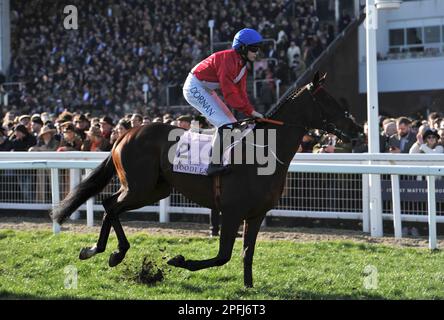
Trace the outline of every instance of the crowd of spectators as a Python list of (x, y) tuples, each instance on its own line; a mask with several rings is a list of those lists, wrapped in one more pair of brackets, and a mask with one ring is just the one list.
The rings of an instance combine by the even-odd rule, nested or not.
[[(139, 113), (153, 118), (160, 115), (159, 106), (166, 106), (166, 91), (168, 86), (171, 105), (182, 99), (181, 86), (188, 73), (195, 64), (210, 53), (208, 20), (215, 19), (214, 42), (231, 42), (234, 35), (239, 29), (246, 27), (256, 28), (265, 38), (274, 40), (265, 43), (264, 58), (275, 58), (278, 62), (271, 60), (256, 71), (258, 79), (279, 78), (284, 85), (294, 81), (334, 37), (333, 25), (320, 23), (311, 0), (290, 1), (286, 0), (258, 1), (160, 0), (89, 1), (71, 0), (70, 4), (76, 6), (78, 14), (78, 30), (67, 30), (64, 26), (64, 3), (36, 0), (31, 3), (20, 1), (11, 1), (12, 58), (8, 80), (25, 84), (9, 92), (9, 107), (17, 112), (30, 114), (46, 112), (59, 114), (66, 108), (75, 112), (90, 112), (94, 114), (114, 114), (121, 116), (127, 113)], [(144, 83), (148, 89), (146, 96), (142, 90)]]
[[(412, 154), (419, 153), (444, 153), (444, 115), (438, 112), (433, 112), (428, 115), (427, 119), (414, 119), (402, 116), (398, 118), (384, 117), (380, 116), (380, 153), (408, 153)], [(316, 130), (308, 132), (304, 137), (302, 143), (297, 152), (316, 153), (363, 153), (368, 152), (368, 126), (364, 123), (364, 135), (361, 137), (350, 142), (345, 143), (332, 134), (328, 133), (323, 134)]]
[[(206, 128), (212, 127), (204, 117), (199, 115), (185, 114), (176, 115), (168, 113), (153, 118), (137, 113), (129, 113), (121, 117), (104, 115), (100, 117), (93, 116), (89, 113), (78, 113), (65, 110), (59, 114), (44, 112), (31, 115), (25, 114), (17, 114), (12, 111), (5, 112), (0, 128), (0, 151), (109, 151), (116, 140), (132, 128), (155, 122), (161, 122), (188, 129), (194, 120), (199, 127)], [(438, 112), (433, 112), (428, 115), (427, 119), (414, 119), (402, 116), (398, 118), (380, 116), (380, 139), (379, 144), (381, 153), (444, 153), (444, 115)], [(368, 152), (368, 143), (367, 139), (368, 127), (365, 122), (364, 127), (364, 134), (360, 137), (349, 142), (343, 142), (333, 134), (323, 132), (317, 129), (309, 131), (303, 138), (297, 152), (304, 153), (363, 153)]]
[(132, 128), (148, 124), (152, 122), (161, 122), (177, 126), (189, 130), (193, 120), (201, 128), (208, 128), (209, 124), (203, 116), (182, 115), (175, 118), (169, 113), (165, 114), (161, 117), (150, 118), (137, 113), (127, 114), (121, 118), (113, 118), (109, 116), (93, 117), (88, 113), (84, 114), (74, 113), (65, 110), (57, 116), (46, 112), (29, 115), (25, 114), (17, 115), (10, 111), (5, 114), (0, 131), (0, 151), (29, 151), (33, 152), (42, 151), (110, 151), (114, 142)]

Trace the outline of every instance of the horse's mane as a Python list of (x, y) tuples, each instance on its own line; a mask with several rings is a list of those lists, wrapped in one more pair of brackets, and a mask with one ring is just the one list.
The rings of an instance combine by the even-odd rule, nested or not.
[(301, 94), (307, 87), (307, 85), (300, 88), (295, 88), (287, 94), (287, 96), (283, 98), (273, 107), (267, 112), (266, 117), (269, 118), (273, 116), (282, 106), (293, 100)]

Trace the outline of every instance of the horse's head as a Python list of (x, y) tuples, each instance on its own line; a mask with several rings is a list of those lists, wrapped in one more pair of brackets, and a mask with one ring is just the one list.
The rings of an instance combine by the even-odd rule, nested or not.
[(318, 71), (315, 75), (312, 83), (308, 85), (308, 91), (314, 104), (320, 115), (320, 123), (318, 123), (319, 128), (335, 135), (345, 142), (349, 142), (363, 132), (363, 128), (358, 124), (355, 121), (349, 112), (348, 108), (338, 103), (327, 91), (323, 86), (326, 77), (326, 73), (320, 78)]

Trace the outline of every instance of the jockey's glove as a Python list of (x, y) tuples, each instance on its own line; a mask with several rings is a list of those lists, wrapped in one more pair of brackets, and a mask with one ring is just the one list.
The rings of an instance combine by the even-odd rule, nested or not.
[(256, 111), (254, 111), (250, 114), (255, 118), (264, 118), (264, 116), (260, 113)]

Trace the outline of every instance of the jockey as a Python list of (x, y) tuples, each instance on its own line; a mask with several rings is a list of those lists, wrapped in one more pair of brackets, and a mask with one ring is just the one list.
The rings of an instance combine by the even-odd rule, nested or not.
[[(246, 89), (247, 69), (247, 63), (255, 60), (260, 49), (263, 38), (256, 30), (245, 28), (236, 33), (232, 45), (232, 49), (220, 51), (211, 55), (199, 63), (192, 69), (185, 82), (183, 88), (183, 94), (188, 103), (194, 107), (207, 118), (207, 120), (217, 128), (217, 133), (213, 139), (213, 152), (211, 162), (208, 169), (209, 176), (226, 170), (222, 165), (220, 148), (216, 149), (215, 147), (222, 144), (223, 139), (222, 128), (227, 128), (229, 124), (237, 121), (229, 109), (226, 104), (233, 108), (238, 110), (250, 117), (263, 118), (263, 115), (255, 111), (248, 98)], [(218, 88), (221, 90), (225, 103), (220, 98), (214, 90)], [(219, 150), (219, 157), (216, 156)]]

